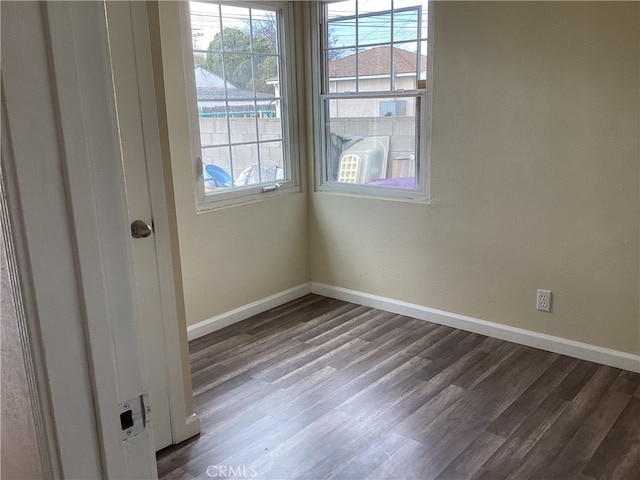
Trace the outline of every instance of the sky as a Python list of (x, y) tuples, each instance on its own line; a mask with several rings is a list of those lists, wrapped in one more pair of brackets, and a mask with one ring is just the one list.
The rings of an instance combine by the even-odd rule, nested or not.
[[(396, 45), (397, 47), (415, 51), (416, 47), (415, 40), (426, 39), (426, 1), (414, 0), (394, 0), (392, 8), (399, 9), (409, 8), (408, 11), (395, 12), (393, 19), (393, 33), (391, 27), (391, 13), (371, 16), (366, 14), (391, 9), (392, 5), (391, 0), (360, 0), (358, 4), (358, 14), (363, 16), (358, 21), (358, 32), (356, 36), (356, 2), (352, 0), (328, 4), (329, 32), (332, 39), (330, 47), (339, 48), (354, 48), (357, 38), (359, 45), (371, 45), (390, 42), (393, 34), (393, 42), (413, 40), (414, 42)], [(193, 40), (195, 49), (206, 49), (220, 29), (219, 5), (201, 2), (190, 2)], [(223, 5), (222, 12), (224, 27), (246, 29), (247, 24), (246, 20), (249, 9), (245, 8)], [(258, 9), (251, 9), (253, 21), (266, 21), (269, 13)], [(418, 11), (416, 7), (420, 5), (423, 9), (423, 29), (418, 29)]]

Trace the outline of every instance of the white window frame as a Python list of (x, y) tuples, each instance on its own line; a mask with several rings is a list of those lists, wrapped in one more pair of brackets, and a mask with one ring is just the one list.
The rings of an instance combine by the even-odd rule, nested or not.
[(300, 192), (299, 179), (299, 153), (296, 126), (298, 122), (294, 106), (297, 101), (295, 81), (294, 19), (292, 2), (278, 1), (258, 1), (242, 2), (238, 1), (198, 0), (202, 3), (208, 3), (275, 11), (278, 24), (278, 37), (280, 57), (280, 67), (279, 74), (281, 106), (283, 167), (285, 172), (285, 178), (276, 181), (226, 189), (210, 194), (205, 193), (200, 130), (195, 79), (195, 69), (193, 57), (189, 1), (181, 2), (181, 27), (190, 139), (192, 170), (194, 174), (194, 187), (196, 207), (197, 211), (205, 211), (272, 198), (291, 193)]
[[(326, 7), (332, 1), (318, 1), (313, 11), (313, 25), (314, 31), (312, 36), (314, 109), (316, 122), (315, 131), (315, 191), (350, 194), (380, 198), (425, 202), (430, 202), (431, 127), (433, 72), (433, 23), (435, 1), (428, 0), (427, 29), (428, 33), (427, 46), (426, 87), (422, 89), (398, 91), (364, 92), (355, 95), (351, 93), (328, 93), (328, 78), (323, 75), (328, 64), (323, 47), (328, 43), (325, 26)], [(420, 124), (416, 132), (416, 148), (419, 153), (416, 157), (416, 189), (403, 189), (329, 181), (326, 176), (327, 168), (327, 150), (328, 128), (324, 103), (324, 97), (332, 99), (377, 98), (399, 99), (421, 97), (420, 117), (416, 116), (416, 122)]]

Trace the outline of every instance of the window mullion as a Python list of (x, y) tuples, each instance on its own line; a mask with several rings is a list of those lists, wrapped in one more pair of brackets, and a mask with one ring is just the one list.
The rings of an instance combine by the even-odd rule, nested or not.
[(258, 117), (258, 105), (257, 98), (256, 77), (254, 57), (253, 32), (253, 24), (252, 9), (249, 9), (249, 27), (251, 68), (252, 76), (252, 88), (254, 100), (253, 99), (254, 109), (254, 120), (256, 135), (257, 171), (258, 169), (258, 183), (262, 183), (262, 171), (260, 155), (260, 133)]
[(393, 0), (392, 3), (392, 9), (390, 15), (391, 20), (390, 25), (390, 31), (391, 35), (390, 40), (390, 83), (389, 87), (392, 91), (396, 89), (395, 80), (395, 60), (394, 29), (394, 19)]
[(359, 55), (360, 51), (359, 46), (359, 5), (356, 0), (355, 7), (355, 41), (356, 49), (355, 47), (356, 52), (355, 65), (355, 83), (356, 89), (355, 87), (356, 92), (359, 92), (360, 81), (359, 76), (359, 59), (360, 61)]
[(230, 108), (228, 98), (228, 83), (226, 69), (226, 55), (224, 43), (224, 26), (222, 12), (222, 5), (218, 4), (220, 35), (220, 49), (222, 74), (225, 109), (226, 112), (225, 117), (225, 121), (227, 125), (227, 131), (228, 153), (230, 174), (232, 181), (232, 185), (235, 181), (235, 178), (233, 166), (233, 152), (230, 144), (231, 142), (231, 125), (229, 111), (230, 113)]

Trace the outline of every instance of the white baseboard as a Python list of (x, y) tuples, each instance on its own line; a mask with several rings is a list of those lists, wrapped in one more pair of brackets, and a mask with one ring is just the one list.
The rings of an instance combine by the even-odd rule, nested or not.
[(227, 312), (221, 314), (187, 327), (187, 333), (189, 341), (196, 339), (223, 328), (261, 313), (308, 294), (311, 293), (310, 283), (305, 283), (300, 285), (264, 298)]
[(640, 373), (640, 356), (628, 353), (518, 328), (465, 316), (388, 298), (324, 284), (312, 282), (311, 287), (312, 293), (358, 304), (427, 321), (516, 343), (593, 362)]

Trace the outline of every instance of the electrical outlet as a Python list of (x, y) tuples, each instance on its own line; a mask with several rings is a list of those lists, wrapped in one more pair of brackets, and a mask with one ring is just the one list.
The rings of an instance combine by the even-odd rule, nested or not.
[(552, 292), (549, 290), (537, 289), (537, 301), (536, 308), (541, 311), (550, 312), (551, 308), (551, 298)]

